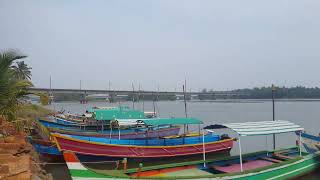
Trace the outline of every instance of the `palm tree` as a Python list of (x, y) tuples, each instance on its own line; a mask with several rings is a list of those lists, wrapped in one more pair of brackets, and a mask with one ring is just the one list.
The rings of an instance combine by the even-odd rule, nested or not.
[(28, 94), (29, 94), (27, 90), (28, 87), (32, 86), (32, 84), (29, 80), (25, 79), (20, 79), (15, 76), (16, 72), (12, 65), (16, 60), (25, 58), (26, 56), (21, 55), (15, 51), (6, 51), (4, 52), (0, 52), (0, 116), (4, 117), (8, 120), (12, 120), (16, 118), (16, 113), (19, 103), (20, 98)]
[(19, 61), (15, 63), (17, 64), (10, 67), (14, 70), (14, 73), (15, 71), (14, 75), (17, 79), (28, 80), (32, 79), (31, 78), (31, 71), (29, 71), (33, 68), (29, 67), (28, 66), (28, 65), (23, 62), (25, 61)]

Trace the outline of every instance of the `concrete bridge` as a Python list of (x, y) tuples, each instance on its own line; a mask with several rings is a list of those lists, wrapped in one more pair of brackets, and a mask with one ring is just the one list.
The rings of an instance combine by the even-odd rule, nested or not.
[[(98, 97), (105, 96), (109, 98), (122, 97), (132, 97), (135, 99), (139, 99), (136, 97), (145, 96), (173, 96), (175, 100), (176, 99), (181, 99), (182, 96), (183, 98), (184, 93), (182, 92), (168, 91), (146, 91), (140, 90), (140, 91), (118, 90), (101, 90), (79, 89), (59, 89), (39, 88), (29, 88), (29, 91), (35, 93), (46, 93), (50, 96), (53, 97), (55, 93), (74, 94), (80, 94), (82, 95), (80, 101), (80, 102), (84, 101), (85, 104), (86, 98), (87, 97), (94, 97), (95, 95)], [(211, 97), (212, 98), (217, 98), (221, 99), (238, 98), (244, 96), (246, 96), (246, 94), (236, 92), (232, 91), (213, 91), (211, 92), (186, 92), (186, 95), (187, 99), (198, 99)]]

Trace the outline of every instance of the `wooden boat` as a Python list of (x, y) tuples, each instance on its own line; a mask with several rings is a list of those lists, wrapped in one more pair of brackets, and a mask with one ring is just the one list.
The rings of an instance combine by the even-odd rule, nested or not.
[[(301, 142), (306, 150), (311, 153), (314, 153), (320, 151), (320, 136), (317, 136), (309, 134), (305, 132), (302, 132), (301, 135), (302, 139)], [(296, 134), (299, 135), (299, 133)]]
[[(69, 135), (65, 135), (53, 133), (52, 135), (57, 143), (59, 150), (64, 151), (69, 151), (82, 154), (98, 156), (115, 157), (138, 158), (152, 158), (171, 157), (191, 155), (202, 154), (204, 143), (206, 147), (205, 152), (214, 152), (229, 151), (233, 148), (233, 138), (227, 138), (223, 139), (221, 136), (210, 133), (202, 136), (186, 137), (184, 136), (180, 137), (156, 139), (136, 140), (109, 139), (103, 138)], [(138, 119), (148, 126), (173, 125), (199, 124), (203, 122), (193, 118), (174, 118), (163, 119)]]
[(32, 137), (28, 137), (29, 141), (35, 148), (38, 153), (45, 155), (61, 155), (63, 154), (59, 151), (54, 142), (50, 141), (48, 141), (41, 139), (36, 139)]
[[(203, 151), (202, 146), (203, 148), (202, 140), (201, 136), (195, 137), (182, 137), (171, 139), (162, 139), (140, 140), (122, 140), (114, 139), (98, 138), (94, 138), (79, 136), (70, 135), (52, 134), (55, 137), (59, 150), (64, 151), (71, 151), (76, 153), (83, 154), (98, 156), (116, 157), (137, 158), (152, 158), (171, 157), (201, 154)], [(222, 139), (217, 135), (209, 134), (204, 137), (205, 139), (206, 153), (212, 152), (229, 151), (233, 148), (233, 139)]]
[(242, 159), (246, 162), (243, 165), (244, 171), (240, 172), (239, 156), (235, 156), (226, 158), (214, 159), (209, 159), (205, 161), (206, 167), (203, 166), (203, 160), (157, 165), (138, 168), (138, 162), (137, 167), (133, 168), (124, 169), (124, 163), (120, 162), (109, 163), (109, 169), (100, 169), (90, 168), (90, 164), (93, 162), (80, 162), (76, 154), (72, 152), (64, 152), (63, 154), (72, 179), (91, 179), (102, 180), (119, 178), (120, 179), (214, 179), (218, 180), (225, 179), (236, 179), (240, 180), (255, 179), (285, 179), (292, 178), (311, 172), (319, 167), (320, 158), (320, 154), (313, 154), (303, 153), (301, 158), (299, 155), (299, 148), (293, 148), (284, 150), (266, 152), (268, 151), (257, 152), (244, 155)]
[(122, 130), (120, 134), (119, 133), (117, 129), (113, 130), (114, 131), (109, 130), (99, 131), (100, 132), (95, 131), (83, 130), (76, 130), (78, 131), (72, 130), (66, 130), (55, 128), (49, 128), (50, 132), (55, 133), (83, 136), (96, 137), (101, 137), (114, 139), (113, 138), (119, 139), (117, 138), (124, 139), (139, 139), (154, 138), (168, 136), (178, 135), (180, 130), (180, 126), (161, 126), (163, 127), (151, 128), (142, 128), (144, 127), (138, 128), (134, 128)]
[(127, 162), (125, 159), (120, 162), (109, 162), (110, 166), (104, 166), (104, 169), (100, 169), (89, 167), (92, 162), (88, 164), (80, 161), (76, 153), (69, 151), (64, 151), (63, 154), (71, 175), (72, 179), (100, 179), (98, 180), (119, 178), (124, 179), (218, 179), (283, 179), (294, 178), (319, 168), (320, 164), (320, 152), (310, 154), (302, 151), (300, 142), (299, 146), (275, 151), (264, 151), (251, 153), (242, 155), (241, 150), (241, 137), (257, 135), (264, 135), (289, 132), (302, 131), (301, 127), (287, 121), (267, 121), (263, 122), (236, 123), (224, 124), (219, 127), (227, 127), (235, 131), (239, 136), (240, 155), (238, 156), (217, 158), (213, 159), (206, 159), (206, 153), (203, 154), (204, 159), (195, 161), (189, 161), (166, 164), (145, 166), (136, 162), (136, 167), (127, 168)]
[(103, 132), (85, 131), (69, 131), (57, 129), (52, 129), (48, 127), (49, 131), (40, 124), (36, 122), (34, 125), (35, 129), (35, 133), (36, 137), (30, 137), (29, 139), (31, 144), (33, 145), (37, 152), (43, 156), (52, 158), (57, 160), (56, 156), (63, 156), (58, 149), (55, 142), (50, 138), (50, 133), (64, 133), (81, 136), (90, 137), (94, 137), (124, 139), (148, 139), (167, 136), (173, 136), (179, 134), (180, 128), (179, 126), (170, 126), (148, 127), (149, 128), (143, 127), (127, 129), (116, 129), (112, 131), (110, 130), (104, 130)]
[[(152, 126), (147, 127), (141, 124), (135, 119), (121, 119), (121, 123), (117, 120), (109, 121), (113, 124), (110, 125), (111, 129), (107, 130), (90, 130), (82, 128), (81, 129), (77, 128), (61, 128), (55, 124), (50, 124), (50, 122), (46, 122), (39, 120), (41, 124), (37, 123), (36, 126), (44, 126), (52, 133), (57, 133), (73, 135), (93, 137), (115, 138), (126, 139), (139, 139), (154, 138), (167, 136), (171, 136), (179, 134), (180, 128), (179, 126), (168, 125)], [(38, 127), (38, 132), (43, 128)], [(47, 139), (49, 138), (44, 138)]]
[[(37, 119), (42, 125), (48, 128), (56, 128), (70, 130), (78, 130), (82, 129), (91, 130), (101, 130), (101, 124), (97, 125), (90, 125), (83, 123), (67, 123), (68, 121), (66, 120), (62, 121), (61, 119), (59, 120), (52, 120), (42, 117)], [(105, 124), (105, 126), (109, 126), (109, 124)], [(65, 123), (60, 123), (63, 122), (64, 122)]]
[(101, 130), (108, 129), (110, 125), (110, 121), (117, 118), (128, 119), (145, 118), (144, 112), (135, 110), (131, 110), (128, 106), (119, 106), (119, 107), (101, 108), (92, 108), (83, 115), (83, 117), (76, 115), (68, 113), (69, 114), (61, 114), (44, 117), (38, 119), (44, 126), (48, 127), (52, 127), (62, 129), (75, 129), (96, 130)]

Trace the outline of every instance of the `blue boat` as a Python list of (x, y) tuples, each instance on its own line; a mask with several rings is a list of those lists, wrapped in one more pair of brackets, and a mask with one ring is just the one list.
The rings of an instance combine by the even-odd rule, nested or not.
[(48, 141), (34, 137), (30, 136), (27, 137), (27, 138), (30, 143), (41, 156), (47, 158), (53, 159), (57, 159), (62, 158), (62, 154), (58, 149), (55, 143), (50, 141)]
[[(302, 132), (301, 135), (301, 142), (306, 150), (310, 153), (315, 153), (319, 151), (320, 151), (320, 136), (317, 136), (309, 134), (305, 132)], [(299, 133), (295, 133), (298, 135), (299, 135)]]

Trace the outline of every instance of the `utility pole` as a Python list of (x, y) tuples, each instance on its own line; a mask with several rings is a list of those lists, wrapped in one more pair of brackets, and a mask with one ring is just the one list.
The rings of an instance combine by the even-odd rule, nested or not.
[(184, 105), (185, 109), (184, 107), (185, 111), (185, 117), (187, 118), (188, 117), (187, 112), (187, 108), (186, 95), (186, 79), (183, 86), (183, 93), (184, 101)]
[(108, 98), (109, 102), (110, 102), (114, 101), (110, 99), (112, 98), (111, 94), (111, 83), (109, 80), (108, 85), (108, 90), (109, 92), (105, 94), (107, 95), (108, 93)]
[(153, 99), (153, 113), (155, 116), (156, 112), (155, 101), (155, 96), (153, 92), (152, 91)]
[[(275, 88), (274, 84), (272, 84), (272, 105), (273, 117), (273, 121), (275, 121), (275, 96), (276, 86)], [(275, 151), (276, 147), (276, 138), (274, 133), (273, 135), (273, 148)]]
[(50, 86), (49, 84), (50, 88), (50, 93), (52, 91), (51, 82), (51, 74), (50, 76)]
[[(187, 109), (187, 105), (186, 94), (187, 88), (186, 83), (186, 79), (185, 79), (183, 87), (184, 100), (185, 114), (186, 118), (188, 118)], [(189, 133), (189, 128), (187, 123), (186, 129), (187, 127), (187, 133)]]
[(134, 85), (132, 82), (132, 88), (133, 92), (132, 96), (133, 110), (135, 109), (135, 103), (134, 100), (135, 102), (135, 97), (133, 96), (135, 96), (134, 92), (135, 94)]
[(49, 98), (49, 104), (53, 103), (52, 102), (52, 98), (53, 96), (52, 91), (52, 87), (51, 74), (50, 77), (50, 83), (49, 87), (50, 85)]

